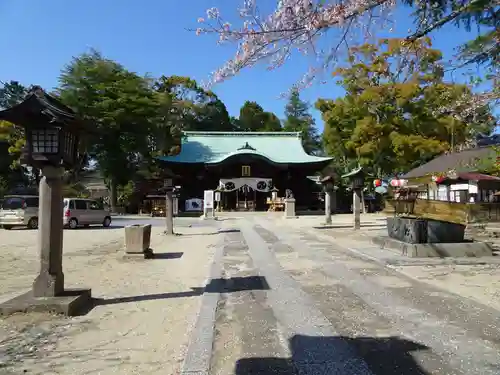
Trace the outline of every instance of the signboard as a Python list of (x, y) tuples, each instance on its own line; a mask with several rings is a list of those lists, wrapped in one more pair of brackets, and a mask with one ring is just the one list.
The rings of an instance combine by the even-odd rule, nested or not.
[(178, 207), (178, 199), (179, 198), (175, 197), (173, 199), (173, 215), (177, 216), (179, 212)]
[(215, 192), (215, 200), (216, 202), (220, 202), (221, 200), (221, 193), (219, 192)]
[(164, 182), (164, 188), (172, 188), (173, 186), (173, 181), (170, 177), (170, 179), (165, 179)]
[(212, 190), (205, 190), (204, 193), (204, 208), (207, 209), (213, 209), (214, 207), (214, 191)]

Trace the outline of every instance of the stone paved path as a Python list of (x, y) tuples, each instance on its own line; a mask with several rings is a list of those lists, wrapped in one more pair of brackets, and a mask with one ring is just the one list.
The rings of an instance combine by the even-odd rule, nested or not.
[(214, 324), (204, 322), (201, 315), (198, 327), (193, 331), (191, 340), (200, 346), (198, 333), (212, 326), (215, 334), (205, 338), (206, 352), (198, 350), (197, 362), (187, 358), (183, 368), (185, 374), (229, 375), (266, 374), (331, 374), (360, 375), (365, 374), (386, 375), (419, 374), (460, 375), (471, 374), (500, 374), (500, 315), (498, 311), (410, 279), (380, 264), (359, 258), (315, 234), (273, 219), (250, 215), (234, 223), (233, 231), (226, 233), (225, 243), (220, 251), (219, 266), (212, 276), (218, 281), (209, 293), (218, 298)]

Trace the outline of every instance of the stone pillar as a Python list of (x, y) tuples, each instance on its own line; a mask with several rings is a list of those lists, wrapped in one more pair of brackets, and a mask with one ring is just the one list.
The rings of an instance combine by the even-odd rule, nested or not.
[(331, 207), (331, 211), (334, 215), (336, 213), (337, 209), (337, 198), (336, 191), (332, 191), (331, 194), (330, 203)]
[(201, 216), (205, 219), (214, 219), (216, 218), (215, 213), (215, 209), (213, 208), (204, 208), (203, 212), (203, 216)]
[(174, 234), (173, 225), (173, 199), (172, 194), (173, 196), (172, 190), (169, 189), (166, 193), (166, 205), (165, 209), (166, 215), (166, 229), (164, 233), (167, 235), (172, 235)]
[(325, 194), (325, 224), (332, 224), (331, 211), (331, 200), (332, 192), (330, 191), (326, 191)]
[(295, 210), (295, 199), (293, 198), (285, 198), (284, 217), (287, 218), (294, 218), (296, 217)]
[(365, 191), (361, 190), (361, 205), (362, 213), (365, 214), (366, 214), (366, 209), (364, 197), (364, 192)]
[(361, 199), (361, 190), (359, 189), (353, 189), (353, 207), (354, 225), (354, 229), (359, 231), (360, 227), (360, 213), (361, 205), (360, 207)]
[(179, 214), (179, 209), (178, 205), (179, 201), (177, 196), (173, 198), (173, 216), (178, 216)]
[(64, 291), (64, 276), (62, 266), (63, 236), (63, 212), (62, 177), (64, 172), (64, 168), (51, 167), (47, 166), (42, 169), (43, 176), (40, 181), (39, 188), (39, 214), (38, 244), (40, 256), (40, 271), (33, 284), (33, 293), (34, 297), (53, 297), (61, 295)]

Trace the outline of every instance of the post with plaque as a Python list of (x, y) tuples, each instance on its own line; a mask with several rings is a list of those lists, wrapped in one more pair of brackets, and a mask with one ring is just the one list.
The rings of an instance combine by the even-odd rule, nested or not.
[(354, 220), (353, 227), (355, 230), (359, 230), (361, 225), (360, 218), (361, 204), (365, 204), (361, 201), (362, 191), (364, 187), (365, 177), (365, 173), (362, 167), (358, 167), (358, 168), (342, 176), (342, 178), (347, 178), (350, 182), (352, 187), (353, 195), (353, 214)]
[(216, 203), (216, 207), (214, 208), (215, 212), (221, 212), (222, 210), (222, 201), (221, 203), (222, 197), (222, 190), (219, 188), (217, 188), (214, 192), (214, 199)]
[(165, 210), (166, 220), (166, 229), (164, 233), (167, 235), (174, 235), (173, 224), (173, 182), (171, 178), (169, 178), (164, 180), (164, 188), (166, 192)]
[(203, 213), (203, 218), (206, 219), (214, 219), (215, 217), (214, 204), (214, 191), (212, 190), (205, 190), (204, 192)]

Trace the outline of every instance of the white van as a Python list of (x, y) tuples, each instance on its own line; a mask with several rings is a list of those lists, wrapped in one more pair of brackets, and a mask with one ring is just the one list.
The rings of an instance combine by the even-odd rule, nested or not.
[(101, 225), (108, 228), (112, 223), (110, 211), (105, 209), (100, 202), (94, 200), (79, 198), (64, 198), (64, 209), (63, 220), (64, 226), (73, 229), (75, 229), (80, 226), (87, 227), (91, 225)]
[(6, 229), (11, 229), (14, 227), (27, 227), (31, 229), (38, 229), (38, 218), (39, 200), (38, 196), (24, 195), (9, 195), (4, 197), (0, 209), (0, 226)]

